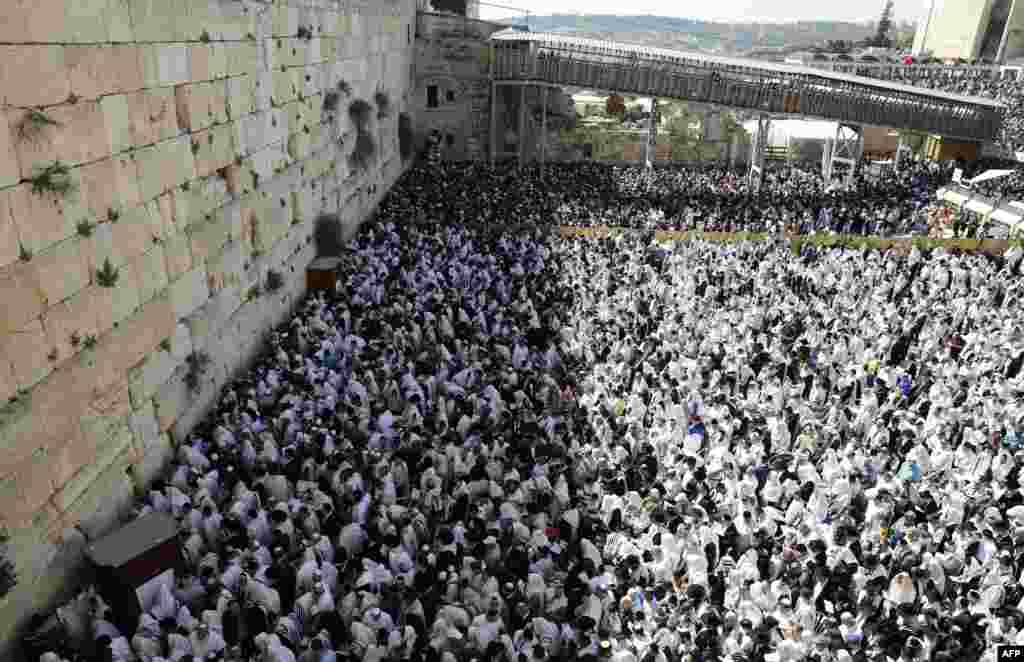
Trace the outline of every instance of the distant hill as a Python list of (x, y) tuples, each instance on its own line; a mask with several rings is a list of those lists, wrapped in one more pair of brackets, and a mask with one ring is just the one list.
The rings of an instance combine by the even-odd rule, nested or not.
[[(528, 21), (530, 31), (564, 33), (579, 36), (618, 40), (653, 46), (724, 53), (742, 53), (753, 49), (820, 46), (829, 40), (859, 40), (875, 33), (873, 24), (826, 21), (808, 21), (788, 23), (722, 23), (675, 17), (640, 15), (530, 15)], [(510, 24), (523, 25), (524, 18), (503, 21)]]

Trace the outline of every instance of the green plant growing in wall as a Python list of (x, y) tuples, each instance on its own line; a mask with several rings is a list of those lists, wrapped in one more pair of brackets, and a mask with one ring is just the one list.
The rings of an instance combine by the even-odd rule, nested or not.
[(378, 113), (377, 115), (378, 119), (383, 119), (388, 117), (391, 112), (391, 105), (390, 98), (387, 92), (382, 90), (380, 90), (375, 93), (374, 98), (376, 104), (378, 108)]
[(210, 43), (211, 39), (210, 33), (205, 29), (200, 33), (199, 41), (203, 43)]
[(296, 37), (303, 40), (310, 41), (313, 36), (313, 32), (311, 26), (302, 26), (300, 25), (298, 29)]
[(276, 292), (282, 288), (284, 284), (284, 279), (282, 275), (279, 271), (272, 269), (267, 271), (266, 282), (266, 288), (269, 293), (273, 293)]
[(43, 168), (37, 168), (34, 176), (30, 179), (33, 193), (40, 195), (51, 193), (55, 195), (66, 195), (76, 190), (77, 186), (72, 178), (69, 167), (58, 160), (52, 164)]
[(262, 290), (258, 283), (250, 287), (246, 294), (246, 301), (249, 302), (253, 301), (261, 296)]
[(206, 374), (210, 361), (209, 355), (201, 351), (193, 352), (186, 358), (188, 369), (184, 378), (185, 383), (190, 390), (194, 392), (199, 390), (200, 382), (201, 377)]
[(112, 207), (108, 209), (107, 220), (111, 223), (116, 223), (120, 218), (120, 210)]
[(92, 334), (87, 334), (83, 341), (83, 347), (88, 350), (94, 349), (97, 344), (97, 340), (96, 336)]
[(96, 274), (97, 284), (102, 287), (109, 288), (115, 287), (119, 277), (119, 269), (113, 266), (108, 256), (105, 260), (101, 268), (97, 270)]
[(171, 342), (169, 338), (165, 338), (160, 342), (159, 347), (162, 351), (167, 352), (171, 352)]
[(17, 134), (21, 140), (32, 142), (37, 140), (47, 127), (59, 127), (63, 125), (59, 122), (54, 120), (42, 111), (35, 109), (29, 109), (17, 126)]
[(19, 259), (23, 262), (27, 262), (31, 260), (33, 256), (32, 250), (27, 249), (24, 245), (19, 242)]
[(338, 91), (343, 94), (347, 96), (351, 96), (352, 92), (351, 86), (348, 82), (344, 80), (340, 80), (337, 86)]
[(76, 229), (78, 235), (84, 238), (88, 238), (92, 235), (95, 225), (87, 219), (83, 219), (78, 222)]

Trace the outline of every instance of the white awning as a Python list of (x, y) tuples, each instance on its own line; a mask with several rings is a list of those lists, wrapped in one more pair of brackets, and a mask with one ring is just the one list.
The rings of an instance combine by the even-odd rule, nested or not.
[(990, 219), (1001, 222), (1013, 227), (1020, 223), (1022, 216), (1015, 215), (1002, 209), (997, 209), (992, 212)]
[(970, 180), (970, 184), (974, 184), (1005, 176), (1013, 173), (1015, 170), (989, 170)]
[(946, 190), (942, 196), (942, 200), (952, 203), (956, 205), (961, 205), (968, 200), (968, 197), (951, 190)]
[(991, 212), (993, 208), (991, 206), (976, 200), (971, 200), (964, 206), (969, 210), (983, 215)]

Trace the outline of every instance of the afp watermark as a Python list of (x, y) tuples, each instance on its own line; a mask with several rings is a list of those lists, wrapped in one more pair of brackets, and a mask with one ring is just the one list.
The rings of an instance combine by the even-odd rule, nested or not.
[(1024, 645), (998, 645), (996, 659), (998, 661), (1011, 660), (1024, 662)]

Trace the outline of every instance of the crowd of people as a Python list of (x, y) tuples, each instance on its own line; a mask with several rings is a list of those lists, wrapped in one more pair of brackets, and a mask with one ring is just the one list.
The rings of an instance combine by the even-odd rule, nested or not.
[[(662, 177), (669, 198), (672, 177), (586, 164), (537, 179), (487, 165), (441, 163), (409, 170), (346, 252), (337, 292), (307, 297), (250, 375), (226, 386), (211, 418), (180, 444), (165, 480), (153, 484), (137, 514), (167, 513), (179, 521), (186, 564), (148, 597), (133, 629), (91, 588), (60, 610), (68, 644), (43, 655), (40, 662), (80, 659), (114, 662), (558, 661), (697, 662), (994, 661), (995, 643), (1024, 643), (1024, 486), (1022, 285), (1019, 248), (998, 259), (963, 255), (805, 249), (797, 256), (779, 239), (724, 244), (695, 241), (659, 244), (643, 231), (604, 240), (560, 238), (558, 224), (616, 221)], [(733, 214), (742, 196), (723, 202), (705, 198)]]

